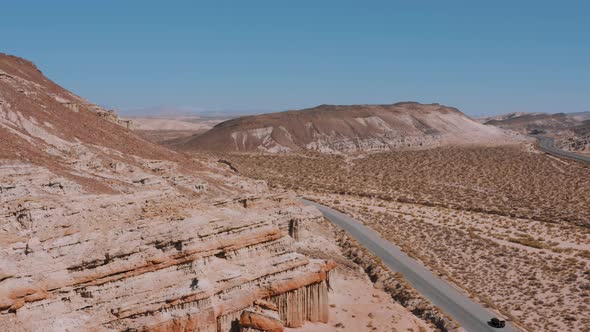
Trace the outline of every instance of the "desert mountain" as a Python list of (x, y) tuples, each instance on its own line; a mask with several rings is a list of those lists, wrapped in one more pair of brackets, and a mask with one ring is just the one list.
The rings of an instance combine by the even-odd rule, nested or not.
[(512, 116), (499, 117), (495, 120), (494, 118), (484, 122), (486, 124), (526, 134), (533, 131), (554, 131), (563, 130), (581, 124), (579, 120), (569, 114), (563, 113), (552, 114), (542, 113), (511, 113)]
[(181, 148), (192, 150), (243, 151), (278, 152), (305, 150), (333, 153), (361, 152), (430, 147), (451, 144), (479, 143), (505, 141), (510, 139), (501, 129), (481, 124), (466, 116), (457, 109), (436, 104), (421, 104), (413, 102), (404, 102), (391, 105), (355, 105), (351, 106), (323, 105), (308, 109), (243, 117), (220, 123), (204, 134), (187, 141)]
[(212, 160), (193, 159), (150, 143), (133, 134), (114, 112), (103, 109), (63, 89), (45, 77), (30, 61), (0, 53), (0, 331), (114, 331), (230, 331), (240, 326), (245, 329), (265, 327), (274, 331), (282, 331), (283, 326), (300, 327), (304, 321), (328, 321), (327, 283), (333, 264), (298, 253), (294, 248), (297, 241), (305, 241), (306, 225), (319, 217), (317, 210), (303, 207), (288, 194), (268, 191), (264, 182), (241, 178), (227, 167)]
[(590, 112), (578, 112), (576, 113), (559, 113), (555, 114), (541, 113), (512, 113), (485, 119), (484, 123), (523, 134), (535, 133), (547, 135), (554, 138), (556, 146), (573, 152), (590, 153)]

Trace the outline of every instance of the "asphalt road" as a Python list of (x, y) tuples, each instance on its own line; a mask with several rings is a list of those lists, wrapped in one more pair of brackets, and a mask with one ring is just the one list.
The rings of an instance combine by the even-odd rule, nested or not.
[(541, 136), (532, 136), (537, 139), (539, 144), (538, 147), (541, 151), (554, 155), (558, 157), (562, 157), (590, 163), (590, 156), (586, 156), (563, 150), (559, 149), (554, 146), (554, 139), (549, 137)]
[(423, 265), (411, 258), (389, 242), (381, 238), (379, 234), (351, 217), (332, 209), (314, 202), (301, 200), (306, 204), (315, 206), (333, 223), (346, 231), (349, 235), (382, 260), (384, 264), (393, 271), (400, 272), (415, 289), (450, 316), (454, 318), (466, 330), (471, 332), (488, 331), (518, 331), (513, 326), (507, 323), (505, 328), (501, 329), (493, 328), (486, 323), (495, 315), (473, 300), (466, 295), (434, 275)]

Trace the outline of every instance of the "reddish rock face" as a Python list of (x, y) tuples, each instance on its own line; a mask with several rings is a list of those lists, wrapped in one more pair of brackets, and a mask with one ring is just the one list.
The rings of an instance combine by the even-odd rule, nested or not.
[[(197, 159), (149, 143), (135, 136), (113, 113), (100, 108), (54, 84), (31, 63), (23, 59), (0, 54), (0, 217), (0, 330), (76, 330), (213, 331), (227, 328), (239, 320), (242, 311), (253, 306), (281, 309), (276, 323), (287, 322), (288, 316), (313, 317), (313, 313), (305, 315), (290, 313), (300, 307), (272, 300), (285, 293), (306, 292), (312, 297), (324, 297), (323, 285), (333, 265), (306, 257), (293, 250), (294, 235), (289, 235), (291, 220), (298, 220), (300, 227), (321, 217), (316, 210), (303, 207), (290, 195), (268, 191), (265, 183), (243, 178), (215, 160)], [(324, 312), (323, 301), (309, 312)], [(253, 317), (254, 322), (269, 323)]]

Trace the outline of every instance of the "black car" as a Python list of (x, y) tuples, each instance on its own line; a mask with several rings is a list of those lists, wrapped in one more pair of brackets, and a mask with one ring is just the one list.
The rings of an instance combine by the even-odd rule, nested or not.
[(494, 317), (487, 323), (491, 326), (497, 328), (504, 328), (506, 324), (507, 323), (503, 320), (497, 319), (499, 318)]

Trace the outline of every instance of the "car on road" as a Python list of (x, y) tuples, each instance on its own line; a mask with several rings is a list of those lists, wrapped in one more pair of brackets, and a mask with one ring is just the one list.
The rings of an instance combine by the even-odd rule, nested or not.
[(494, 317), (487, 323), (491, 326), (497, 328), (504, 328), (506, 324), (506, 322), (495, 317)]

